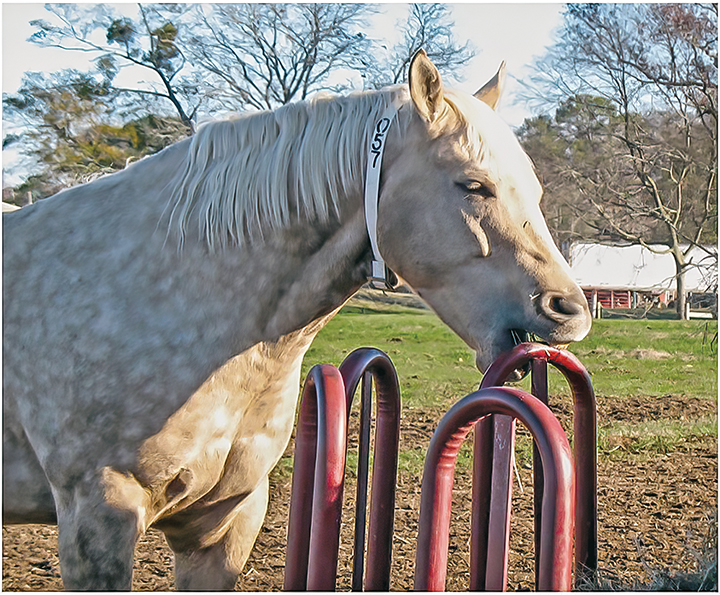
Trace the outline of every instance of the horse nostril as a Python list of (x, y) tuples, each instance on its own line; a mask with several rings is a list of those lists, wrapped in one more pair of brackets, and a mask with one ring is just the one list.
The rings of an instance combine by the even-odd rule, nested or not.
[(540, 303), (543, 313), (552, 319), (580, 316), (584, 313), (587, 307), (584, 295), (580, 294), (579, 295), (571, 294), (567, 295), (563, 294), (548, 294), (544, 295)]
[(577, 314), (581, 312), (581, 306), (578, 304), (571, 301), (564, 297), (560, 297), (556, 296), (551, 299), (550, 303), (550, 307), (554, 312), (570, 316)]

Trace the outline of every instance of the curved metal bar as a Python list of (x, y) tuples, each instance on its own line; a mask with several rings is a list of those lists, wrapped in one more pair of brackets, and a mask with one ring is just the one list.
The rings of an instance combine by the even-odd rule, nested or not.
[(291, 591), (311, 590), (316, 591), (335, 589), (342, 504), (347, 430), (347, 411), (344, 384), (340, 372), (332, 365), (317, 365), (310, 370), (303, 391), (295, 443), (295, 455), (289, 520), (284, 589)]
[(574, 482), (573, 460), (567, 439), (558, 421), (546, 406), (535, 397), (517, 389), (496, 387), (482, 389), (470, 394), (455, 404), (441, 420), (431, 441), (426, 458), (422, 488), (415, 579), (415, 590), (444, 590), (445, 584), (451, 499), (455, 464), (458, 451), (467, 434), (479, 418), (491, 414), (501, 414), (516, 417), (529, 429), (539, 449), (545, 470), (545, 493), (555, 498), (547, 497), (543, 503), (543, 518), (539, 590), (569, 590), (571, 582), (572, 540), (568, 529), (573, 524)]
[[(577, 489), (576, 494), (575, 553), (575, 583), (579, 584), (594, 574), (597, 568), (596, 408), (594, 392), (588, 372), (575, 356), (567, 351), (535, 343), (524, 343), (501, 355), (488, 369), (480, 387), (501, 386), (513, 371), (531, 362), (548, 362), (557, 368), (567, 379), (574, 397), (574, 454)], [(492, 424), (498, 424), (497, 415), (493, 419), (481, 420), (475, 427), (475, 461), (473, 488), (475, 494), (487, 491), (490, 485), (501, 486), (494, 500), (502, 502), (511, 489), (511, 457), (500, 454), (493, 462), (493, 451), (487, 447), (495, 440), (509, 441), (507, 423), (498, 438)], [(509, 532), (492, 534), (488, 532), (489, 519), (496, 514), (506, 514), (510, 511), (503, 511), (491, 506), (490, 498), (477, 500), (473, 510), (473, 529), (479, 531), (471, 544), (471, 589), (486, 589), (486, 581), (497, 582), (498, 565), (488, 563), (487, 540), (492, 540), (494, 554), (502, 554), (505, 577), (507, 572), (507, 554), (509, 547)], [(545, 381), (544, 394), (540, 382), (533, 378), (533, 392), (547, 403), (547, 386)], [(540, 480), (542, 471), (536, 467), (536, 481)], [(536, 510), (542, 510), (538, 500), (538, 490), (536, 494)], [(533, 364), (533, 376), (538, 373), (539, 367)], [(539, 554), (536, 542), (536, 562)]]
[[(348, 355), (339, 368), (346, 388), (347, 409), (349, 413), (355, 391), (361, 378), (369, 373), (374, 380), (377, 399), (377, 418), (375, 434), (375, 453), (373, 466), (371, 503), (367, 550), (367, 569), (365, 583), (365, 590), (389, 591), (390, 577), (399, 438), (400, 420), (400, 390), (396, 371), (389, 357), (382, 351), (372, 348), (360, 348)], [(364, 533), (364, 517), (366, 513), (364, 508), (356, 516), (356, 541), (355, 560), (360, 562), (357, 572), (353, 571), (353, 589), (359, 589), (362, 585), (362, 567), (363, 553), (359, 536)], [(358, 502), (361, 494), (366, 493), (367, 485), (360, 486), (360, 474), (358, 480)], [(369, 382), (366, 388), (370, 392)]]

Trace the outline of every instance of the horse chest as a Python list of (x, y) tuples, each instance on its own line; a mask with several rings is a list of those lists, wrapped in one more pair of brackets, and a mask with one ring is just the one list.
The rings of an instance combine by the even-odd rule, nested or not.
[(167, 516), (199, 501), (205, 505), (252, 492), (271, 470), (282, 455), (290, 438), (295, 416), (302, 358), (313, 337), (301, 332), (282, 339), (276, 344), (258, 344), (229, 361), (212, 375), (184, 405), (168, 419), (161, 431), (144, 442), (139, 449), (138, 469), (135, 474), (139, 481), (151, 491), (156, 505), (155, 516)]

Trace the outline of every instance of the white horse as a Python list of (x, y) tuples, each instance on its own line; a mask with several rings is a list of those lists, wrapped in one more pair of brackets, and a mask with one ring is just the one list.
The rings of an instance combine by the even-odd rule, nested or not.
[[(179, 589), (232, 589), (262, 525), (268, 497), (268, 475), (287, 446), (294, 421), (302, 357), (318, 331), (369, 276), (373, 252), (414, 289), (475, 352), (481, 370), (526, 330), (557, 344), (581, 339), (591, 327), (588, 306), (551, 238), (538, 206), (542, 190), (519, 143), (494, 111), (503, 77), (503, 70), (474, 96), (444, 88), (435, 65), (421, 51), (410, 64), (409, 85), (339, 98), (320, 98), (205, 126), (194, 136), (112, 175), (72, 189), (3, 217), (3, 354), (4, 358), (3, 515), (4, 523), (58, 523), (62, 575), (66, 589), (130, 589), (135, 541), (151, 525), (162, 529), (175, 555), (175, 578)], [(382, 170), (377, 218), (368, 231), (363, 200), (367, 162)]]

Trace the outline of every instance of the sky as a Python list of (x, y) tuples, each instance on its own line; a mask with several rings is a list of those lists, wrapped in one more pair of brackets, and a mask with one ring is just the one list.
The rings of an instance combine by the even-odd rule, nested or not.
[[(465, 81), (456, 86), (466, 91), (473, 93), (493, 76), (504, 59), (507, 63), (508, 78), (504, 95), (497, 112), (510, 126), (519, 126), (530, 113), (516, 97), (524, 77), (528, 76), (533, 59), (544, 54), (545, 48), (552, 44), (554, 31), (561, 23), (562, 4), (538, 3), (512, 3), (465, 3), (449, 4), (455, 24), (455, 36), (459, 43), (469, 39), (475, 46), (476, 56), (468, 65), (465, 72)], [(82, 68), (89, 63), (82, 53), (39, 47), (26, 40), (35, 31), (29, 24), (30, 20), (51, 17), (41, 3), (2, 3), (2, 93), (12, 93), (19, 87), (24, 71), (44, 71), (49, 72), (71, 67)], [(407, 11), (407, 4), (383, 3), (381, 13), (375, 19), (369, 35), (386, 39), (391, 46), (395, 41), (399, 21), (404, 21)], [(15, 157), (12, 152), (3, 151), (4, 170), (11, 165)], [(125, 5), (134, 15), (136, 11), (134, 3)]]

